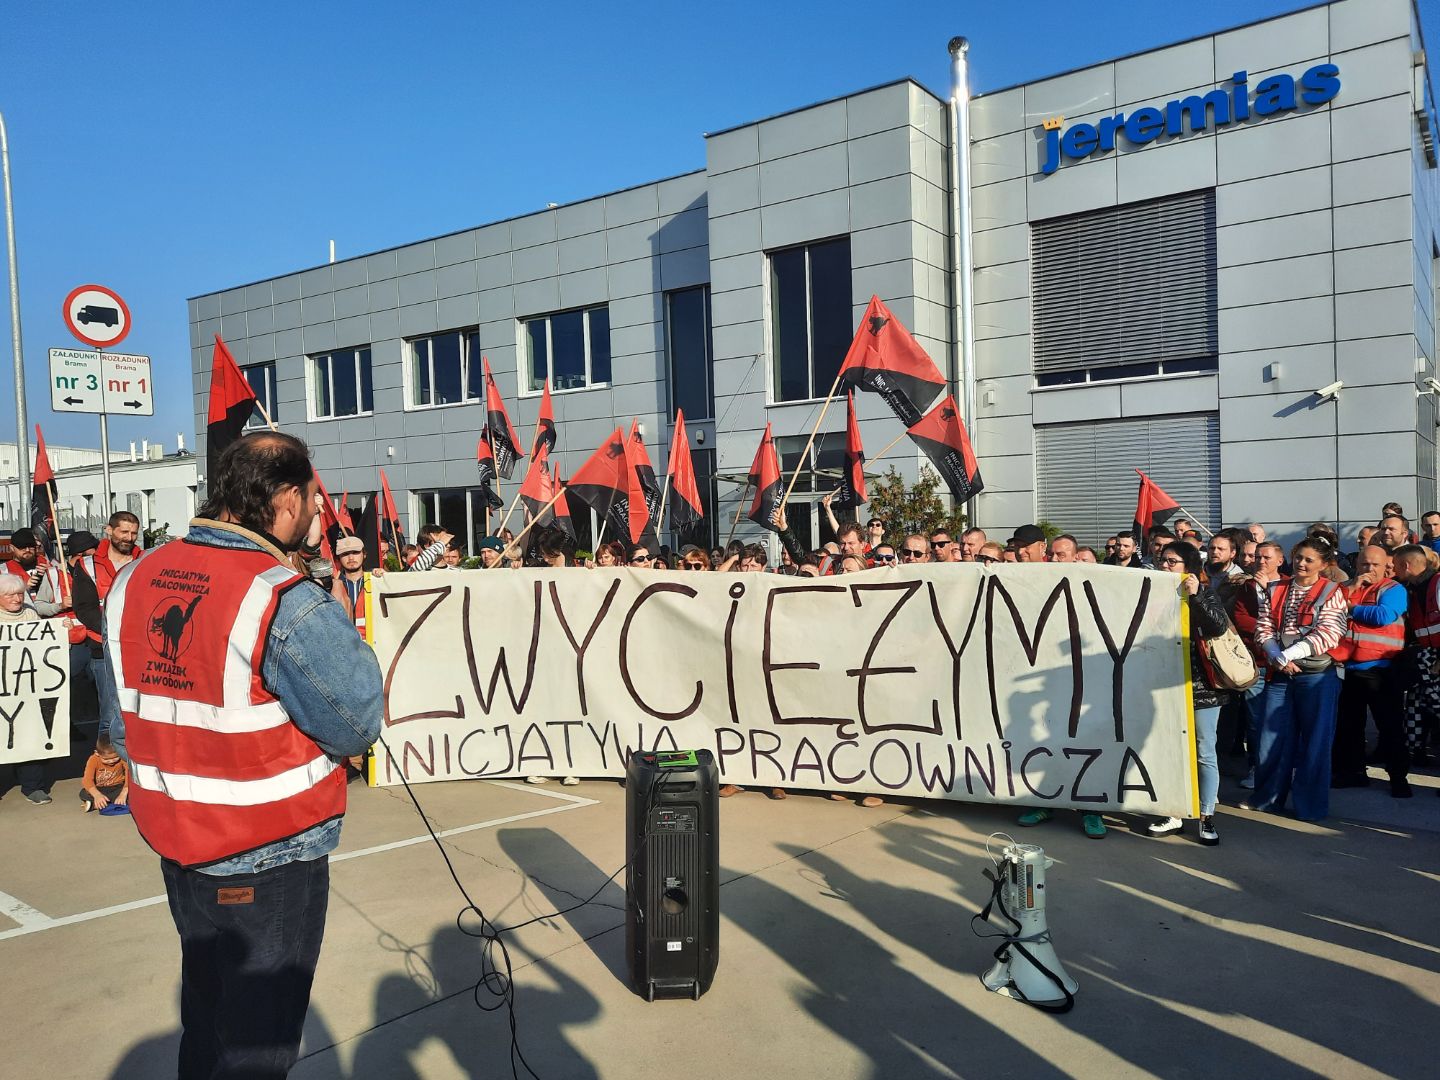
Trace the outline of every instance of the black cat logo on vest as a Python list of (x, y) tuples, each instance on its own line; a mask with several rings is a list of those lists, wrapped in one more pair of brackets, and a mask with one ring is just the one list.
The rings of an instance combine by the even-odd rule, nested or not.
[(188, 648), (193, 638), (193, 629), (190, 623), (203, 594), (198, 594), (188, 597), (173, 595), (162, 600), (152, 611), (148, 626), (148, 637), (151, 644), (163, 659), (174, 662)]

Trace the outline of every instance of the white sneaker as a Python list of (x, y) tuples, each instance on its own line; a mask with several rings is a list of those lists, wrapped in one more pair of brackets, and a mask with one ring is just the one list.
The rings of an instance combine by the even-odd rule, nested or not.
[(574, 776), (566, 776), (561, 780), (562, 786), (577, 786), (580, 782), (578, 778)]
[(1157, 837), (1169, 835), (1180, 831), (1183, 827), (1183, 821), (1175, 817), (1170, 817), (1152, 822), (1147, 829), (1149, 835)]
[(533, 775), (526, 778), (526, 782), (532, 784), (544, 784), (549, 782), (549, 778), (545, 776)]
[(1245, 778), (1240, 781), (1240, 787), (1244, 789), (1251, 790), (1255, 789), (1255, 774), (1256, 770), (1253, 767), (1249, 769)]

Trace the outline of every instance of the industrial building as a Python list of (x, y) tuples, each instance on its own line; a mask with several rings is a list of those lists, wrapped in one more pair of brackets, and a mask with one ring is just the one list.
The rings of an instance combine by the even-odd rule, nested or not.
[[(728, 532), (761, 431), (772, 423), (786, 471), (802, 469), (791, 517), (812, 544), (829, 536), (818, 502), (841, 452), (845, 409), (831, 408), (810, 460), (800, 461), (805, 439), (870, 295), (881, 296), (948, 375), (978, 455), (986, 489), (973, 506), (975, 523), (1002, 538), (1022, 522), (1048, 521), (1093, 544), (1130, 523), (1140, 467), (1208, 526), (1258, 520), (1283, 537), (1320, 518), (1351, 529), (1393, 498), (1414, 517), (1436, 505), (1436, 267), (1440, 260), (1434, 98), (1417, 11), (1409, 0), (1337, 0), (1271, 19), (1113, 59), (1014, 87), (939, 94), (908, 78), (705, 136), (703, 170), (190, 299), (197, 449), (202, 455), (213, 334), (221, 333), (280, 426), (307, 439), (329, 488), (359, 505), (384, 468), (409, 526), (439, 519), (473, 544), (486, 525), (475, 491), (475, 439), (485, 420), (478, 358), (488, 356), (523, 439), (529, 439), (545, 381), (553, 391), (562, 471), (568, 476), (616, 425), (636, 417), (662, 470), (675, 406), (685, 407), (698, 471), (712, 486), (712, 536)], [(864, 443), (874, 454), (901, 430), (881, 401), (859, 395)], [(904, 438), (868, 468), (914, 477), (921, 459)], [(986, 46), (953, 52), (958, 72)]]

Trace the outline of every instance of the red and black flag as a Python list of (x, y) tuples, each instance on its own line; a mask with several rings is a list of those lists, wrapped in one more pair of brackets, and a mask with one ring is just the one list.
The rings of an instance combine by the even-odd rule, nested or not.
[(538, 525), (551, 524), (553, 517), (552, 510), (546, 509), (554, 495), (553, 483), (548, 467), (548, 451), (541, 447), (538, 456), (532, 459), (519, 492), (520, 500), (530, 518)]
[(213, 463), (224, 449), (239, 438), (254, 411), (257, 400), (256, 394), (217, 332), (214, 345), (207, 423), (207, 458)]
[(1150, 530), (1166, 523), (1180, 510), (1179, 504), (1166, 493), (1141, 470), (1135, 469), (1140, 477), (1137, 505), (1132, 531), (1137, 547), (1143, 549)]
[(325, 486), (317, 471), (315, 477), (322, 503), (320, 512), (322, 520), (321, 551), (323, 558), (329, 561), (334, 562), (334, 547), (343, 533), (343, 526)]
[(840, 369), (841, 383), (880, 394), (907, 429), (920, 421), (922, 413), (945, 387), (945, 378), (925, 351), (878, 297), (873, 295)]
[(492, 487), (496, 478), (495, 459), (488, 437), (488, 433), (483, 430), (477, 444), (477, 467), (481, 488), (487, 509), (503, 509), (505, 504)]
[(486, 386), (487, 430), (497, 473), (503, 479), (511, 479), (518, 456), (519, 439), (511, 423), (504, 405), (502, 396), (495, 381), (487, 359), (482, 357)]
[(588, 505), (606, 523), (605, 530), (623, 539), (631, 536), (629, 500), (632, 480), (627, 451), (627, 439), (622, 429), (618, 426), (612, 434), (574, 474), (566, 491)]
[(553, 493), (551, 497), (556, 499), (551, 511), (554, 519), (554, 525), (565, 533), (573, 540), (578, 539), (570, 512), (566, 491), (568, 486), (560, 477), (557, 466), (552, 475)]
[(865, 457), (854, 407), (853, 393), (847, 395), (847, 433), (843, 472), (839, 491), (831, 502), (834, 507), (853, 507), (868, 501), (865, 483), (864, 469)]
[(356, 534), (356, 528), (348, 504), (348, 489), (342, 493), (339, 507), (336, 512), (338, 521), (343, 531), (349, 534)]
[[(381, 535), (383, 531), (381, 510), (382, 496), (377, 492), (370, 500), (368, 506), (362, 511), (358, 533), (364, 544), (365, 556), (363, 567), (368, 571), (383, 567)], [(402, 559), (402, 551), (394, 553), (398, 559)]]
[(948, 395), (917, 423), (909, 427), (908, 433), (912, 439), (926, 454), (947, 484), (954, 498), (960, 502), (968, 501), (984, 489), (975, 457), (953, 395)]
[(532, 462), (543, 452), (553, 454), (557, 441), (557, 433), (553, 413), (553, 407), (548, 380), (543, 389), (531, 455)]
[(400, 519), (385, 473), (382, 468), (379, 472), (381, 480), (381, 491), (379, 495), (384, 521), (384, 535), (395, 547), (394, 554), (400, 559), (405, 542), (405, 538)]
[(657, 521), (662, 495), (661, 488), (639, 430), (638, 421), (632, 420), (627, 451), (634, 484), (631, 491), (630, 508), (630, 526), (631, 542), (658, 547), (658, 539), (654, 526)]
[(683, 531), (693, 526), (704, 518), (704, 510), (697, 483), (682, 409), (677, 409), (676, 424), (666, 471), (670, 477), (671, 507), (671, 526), (678, 531)]
[(756, 491), (747, 517), (771, 531), (779, 531), (778, 518), (783, 493), (782, 486), (782, 476), (772, 434), (771, 426), (768, 422), (765, 432), (749, 473), (749, 483)]
[(34, 466), (30, 516), (30, 524), (40, 550), (50, 562), (60, 562), (61, 555), (57, 542), (58, 532), (53, 510), (59, 493), (40, 427), (36, 424), (37, 444)]

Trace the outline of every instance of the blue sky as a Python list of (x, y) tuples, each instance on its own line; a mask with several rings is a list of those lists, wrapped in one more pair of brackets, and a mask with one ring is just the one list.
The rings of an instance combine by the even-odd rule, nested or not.
[[(634, 4), (629, 5), (327, 2), (38, 4), (20, 0), (0, 6), (0, 106), (10, 131), (30, 418), (55, 445), (99, 445), (94, 416), (56, 415), (49, 408), (46, 349), (75, 346), (60, 317), (61, 301), (74, 285), (96, 281), (116, 289), (130, 304), (134, 329), (121, 348), (154, 357), (156, 417), (112, 422), (112, 441), (192, 439), (186, 297), (323, 263), (332, 238), (342, 258), (699, 168), (705, 163), (702, 134), (909, 75), (943, 94), (948, 80), (947, 40), (958, 32), (970, 37), (974, 88), (984, 91), (1291, 10), (1298, 2), (1212, 0), (1206, 4), (1111, 2), (946, 3)], [(8, 302), (0, 308), (0, 439), (15, 438)], [(1436, 38), (1440, 0), (1423, 0), (1424, 21)]]

